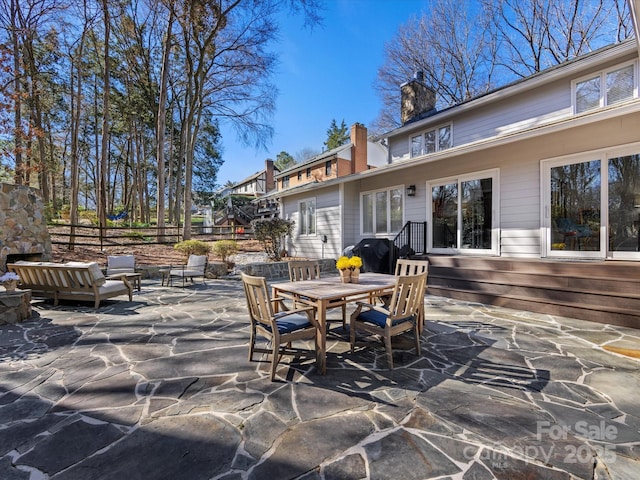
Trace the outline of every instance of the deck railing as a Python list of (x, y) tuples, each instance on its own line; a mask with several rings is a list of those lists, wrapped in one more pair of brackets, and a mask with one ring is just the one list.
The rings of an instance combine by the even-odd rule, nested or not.
[(393, 273), (395, 263), (398, 258), (416, 254), (421, 254), (426, 253), (427, 243), (427, 221), (421, 222), (407, 221), (400, 232), (396, 236), (393, 240), (393, 248), (391, 250), (389, 271)]

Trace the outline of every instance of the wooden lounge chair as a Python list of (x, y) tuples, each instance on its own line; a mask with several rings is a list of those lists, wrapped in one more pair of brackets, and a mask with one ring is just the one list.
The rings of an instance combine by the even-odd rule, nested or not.
[(132, 285), (125, 279), (110, 280), (105, 278), (97, 263), (70, 262), (63, 264), (47, 262), (18, 262), (7, 265), (9, 270), (17, 273), (20, 278), (20, 287), (24, 289), (31, 289), (34, 295), (53, 299), (56, 306), (61, 299), (69, 300), (94, 301), (94, 307), (98, 308), (102, 300), (126, 294), (132, 301)]

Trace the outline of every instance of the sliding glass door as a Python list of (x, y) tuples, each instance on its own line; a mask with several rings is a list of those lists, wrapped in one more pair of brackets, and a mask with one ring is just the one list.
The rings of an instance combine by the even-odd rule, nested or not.
[(497, 186), (497, 172), (492, 171), (460, 178), (430, 183), (429, 188), (431, 194), (430, 251), (436, 253), (441, 252), (451, 253), (456, 251), (465, 252), (471, 252), (496, 253), (498, 248), (496, 231), (497, 223), (495, 216), (497, 197), (495, 190)]
[(640, 153), (612, 157), (608, 161), (608, 232), (610, 253), (611, 257), (628, 258), (639, 256), (640, 248)]
[(600, 256), (601, 198), (601, 161), (596, 159), (582, 162), (570, 163), (552, 166), (550, 170), (550, 214), (551, 236), (550, 248), (552, 253), (561, 253), (559, 256), (574, 255), (578, 252), (586, 252), (586, 256), (593, 256), (597, 252), (596, 256)]

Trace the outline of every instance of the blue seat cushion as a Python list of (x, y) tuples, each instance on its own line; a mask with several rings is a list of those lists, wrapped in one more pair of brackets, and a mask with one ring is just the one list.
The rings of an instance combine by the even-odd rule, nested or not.
[(311, 326), (307, 315), (297, 314), (292, 314), (284, 317), (280, 319), (276, 320), (277, 327), (280, 334), (284, 334), (289, 333), (306, 328)]
[[(369, 323), (376, 325), (382, 328), (386, 326), (387, 315), (379, 311), (371, 309), (372, 310), (367, 310), (360, 313), (357, 318), (358, 321)], [(414, 316), (413, 315), (408, 317), (402, 318), (396, 320), (391, 324), (394, 326), (401, 323), (408, 321), (412, 321)]]

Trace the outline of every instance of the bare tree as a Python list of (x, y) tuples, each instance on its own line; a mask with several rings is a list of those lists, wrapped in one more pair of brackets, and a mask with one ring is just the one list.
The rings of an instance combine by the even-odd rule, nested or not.
[(295, 153), (294, 158), (297, 163), (303, 162), (321, 153), (321, 151), (315, 148), (310, 147), (306, 147)]
[(259, 2), (247, 0), (199, 0), (187, 1), (167, 0), (167, 6), (172, 9), (181, 33), (180, 41), (175, 45), (182, 55), (183, 67), (181, 71), (184, 82), (184, 119), (182, 126), (184, 177), (184, 220), (183, 238), (190, 239), (193, 161), (204, 112), (211, 118), (231, 121), (242, 142), (264, 147), (274, 132), (268, 120), (274, 109), (277, 90), (268, 80), (275, 66), (276, 56), (266, 49), (276, 37), (278, 29), (276, 14), (286, 7), (305, 10), (307, 20), (314, 19), (317, 0), (264, 0)]
[(487, 3), (501, 40), (500, 64), (515, 76), (524, 77), (588, 52), (607, 44), (620, 40), (620, 34), (629, 34), (630, 17), (626, 0), (592, 0), (587, 2), (579, 0), (500, 0)]
[(431, 0), (428, 10), (419, 17), (413, 17), (400, 28), (395, 38), (387, 44), (384, 64), (379, 69), (375, 86), (383, 103), (380, 113), (370, 130), (379, 133), (399, 126), (400, 85), (410, 79), (416, 71), (422, 71), (427, 85), (436, 92), (438, 109), (456, 104), (517, 79), (565, 61), (592, 50), (625, 38), (632, 34), (626, 0), (594, 0), (587, 2), (579, 0), (485, 0), (480, 4), (471, 1), (451, 2), (444, 0)]
[(440, 107), (458, 103), (488, 90), (494, 86), (494, 69), (497, 46), (494, 27), (486, 10), (467, 0), (452, 2), (445, 0), (434, 0), (430, 5), (429, 12), (419, 17), (413, 16), (399, 30), (395, 38), (386, 45), (384, 65), (379, 68), (376, 88), (383, 103), (381, 114), (371, 127), (372, 132), (381, 132), (399, 126), (400, 85), (410, 79), (416, 71), (423, 71), (426, 84), (437, 92), (437, 102)]
[(107, 175), (109, 151), (110, 123), (110, 100), (111, 70), (110, 47), (111, 19), (110, 8), (108, 0), (102, 0), (102, 10), (104, 23), (103, 78), (102, 126), (101, 129), (101, 149), (99, 161), (99, 166), (98, 187), (97, 191), (98, 199), (97, 211), (99, 224), (102, 238), (104, 236), (107, 225)]
[(83, 27), (79, 40), (69, 48), (70, 86), (70, 99), (71, 119), (70, 132), (71, 138), (70, 167), (71, 173), (70, 186), (71, 190), (69, 200), (70, 207), (69, 211), (71, 227), (69, 242), (69, 251), (74, 249), (76, 226), (78, 222), (78, 208), (80, 177), (80, 147), (79, 143), (81, 123), (83, 76), (83, 70), (82, 63), (87, 33), (93, 20), (89, 13), (87, 1), (83, 0), (82, 9)]
[(165, 148), (166, 120), (170, 58), (170, 54), (173, 42), (172, 37), (172, 32), (174, 20), (173, 9), (171, 9), (169, 15), (163, 44), (162, 61), (162, 65), (159, 90), (159, 96), (156, 131), (156, 153), (157, 175), (157, 195), (156, 199), (157, 205), (156, 212), (158, 232), (158, 241), (162, 241), (165, 232)]

